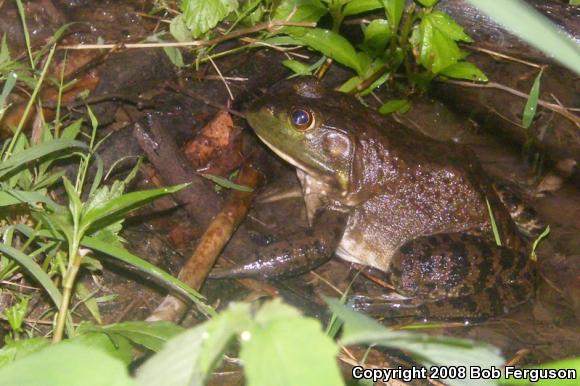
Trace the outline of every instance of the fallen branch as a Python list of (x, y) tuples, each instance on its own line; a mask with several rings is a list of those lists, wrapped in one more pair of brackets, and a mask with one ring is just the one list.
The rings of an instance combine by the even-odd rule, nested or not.
[(59, 46), (57, 49), (62, 50), (83, 50), (106, 49), (160, 48), (171, 47), (201, 47), (214, 45), (246, 35), (252, 34), (263, 30), (274, 31), (281, 27), (293, 26), (294, 27), (315, 27), (317, 23), (311, 22), (297, 22), (277, 20), (260, 23), (252, 27), (240, 29), (234, 31), (228, 34), (207, 40), (196, 40), (188, 42), (172, 42), (150, 43), (132, 43), (94, 44), (80, 44)]
[[(202, 286), (219, 255), (248, 212), (255, 194), (251, 192), (244, 192), (235, 190), (230, 193), (221, 210), (213, 219), (202, 236), (194, 252), (182, 268), (178, 278), (198, 291)], [(151, 321), (157, 321), (161, 320), (178, 322), (189, 309), (189, 304), (174, 296), (168, 295), (146, 320)], [(237, 184), (248, 186), (255, 189), (262, 176), (250, 166), (244, 164), (236, 180)]]

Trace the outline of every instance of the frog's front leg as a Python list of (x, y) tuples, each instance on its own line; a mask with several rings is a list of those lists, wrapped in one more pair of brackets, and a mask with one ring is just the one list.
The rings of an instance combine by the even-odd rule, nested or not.
[(437, 319), (446, 318), (470, 318), (487, 317), (503, 313), (526, 301), (532, 296), (535, 278), (535, 266), (524, 251), (515, 251), (505, 247), (497, 247), (493, 241), (474, 235), (459, 233), (450, 233), (421, 237), (405, 243), (394, 255), (390, 264), (389, 274), (393, 285), (397, 293), (378, 299), (354, 299), (358, 307), (374, 313), (382, 309), (385, 317), (402, 317), (411, 316)]
[(274, 243), (260, 249), (257, 254), (257, 259), (253, 262), (227, 269), (214, 269), (209, 276), (213, 279), (255, 277), (266, 279), (272, 279), (298, 275), (307, 272), (329, 260), (333, 255), (343, 235), (348, 218), (348, 214), (340, 211), (327, 209), (321, 211), (317, 214), (311, 227), (304, 233), (295, 234), (288, 238)]

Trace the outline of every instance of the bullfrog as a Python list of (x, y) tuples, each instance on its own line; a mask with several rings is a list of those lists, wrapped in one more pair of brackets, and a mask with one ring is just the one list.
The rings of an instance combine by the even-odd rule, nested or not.
[[(281, 158), (296, 167), (303, 194), (310, 228), (303, 234), (296, 234), (261, 249), (255, 261), (232, 269), (214, 271), (213, 278), (256, 277), (272, 279), (304, 273), (327, 261), (335, 255), (345, 260), (380, 270), (387, 276), (395, 290), (384, 297), (384, 305), (393, 315), (441, 318), (492, 316), (506, 312), (529, 299), (534, 291), (535, 268), (527, 253), (527, 241), (521, 234), (474, 154), (467, 148), (452, 142), (437, 141), (403, 127), (365, 107), (354, 97), (325, 88), (314, 78), (305, 77), (289, 82), (252, 104), (246, 114), (247, 120), (261, 141)], [(492, 221), (497, 229), (494, 236)]]

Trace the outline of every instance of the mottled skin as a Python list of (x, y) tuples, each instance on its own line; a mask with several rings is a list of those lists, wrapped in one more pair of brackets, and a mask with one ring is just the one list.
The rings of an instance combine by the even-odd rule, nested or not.
[[(397, 293), (385, 299), (383, 305), (391, 316), (416, 315), (435, 317), (474, 317), (495, 315), (507, 311), (530, 298), (534, 287), (534, 268), (526, 253), (526, 246), (506, 208), (487, 179), (475, 157), (465, 148), (451, 142), (439, 142), (394, 124), (364, 107), (353, 97), (323, 88), (312, 78), (302, 78), (255, 102), (247, 113), (247, 120), (260, 138), (277, 154), (297, 168), (303, 191), (311, 228), (308, 235), (295, 235), (284, 241), (269, 246), (260, 253), (256, 262), (225, 272), (215, 272), (214, 277), (232, 277), (255, 276), (271, 278), (302, 273), (330, 259), (334, 253), (344, 259), (376, 268), (388, 273)], [(493, 238), (486, 198), (490, 204), (503, 246), (497, 247)], [(296, 125), (294, 114), (306, 113), (310, 119), (303, 125)]]

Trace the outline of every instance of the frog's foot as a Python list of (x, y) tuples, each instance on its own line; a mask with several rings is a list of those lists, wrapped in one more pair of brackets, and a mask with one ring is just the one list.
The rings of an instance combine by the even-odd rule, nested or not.
[(400, 303), (399, 308), (416, 308), (417, 312), (433, 318), (477, 317), (501, 314), (524, 302), (532, 296), (535, 279), (535, 268), (533, 263), (525, 253), (497, 246), (491, 241), (480, 237), (462, 233), (451, 233), (426, 236), (407, 242), (396, 252), (391, 261), (389, 273), (396, 292), (412, 300)]
[(513, 220), (523, 234), (529, 237), (537, 237), (547, 227), (541, 221), (535, 209), (526, 202), (522, 194), (515, 185), (503, 182), (494, 182), (493, 187), (502, 202), (508, 210)]
[(330, 259), (333, 255), (343, 235), (348, 215), (338, 211), (327, 210), (319, 213), (312, 227), (304, 234), (295, 235), (294, 237), (274, 243), (260, 249), (256, 260), (250, 263), (225, 269), (213, 269), (209, 277), (213, 279), (236, 278), (251, 278), (274, 279), (299, 275), (319, 266)]
[(478, 293), (464, 296), (433, 299), (418, 297), (406, 297), (397, 293), (393, 293), (378, 297), (372, 297), (357, 295), (350, 298), (349, 302), (356, 309), (374, 316), (380, 316), (385, 319), (408, 318), (420, 319), (428, 321), (453, 320), (458, 320), (462, 321), (483, 319), (502, 314), (507, 313), (516, 306), (529, 301), (528, 289), (529, 283), (512, 284), (512, 297), (509, 302), (509, 308), (505, 301), (501, 302), (501, 297), (495, 288), (487, 288)]

